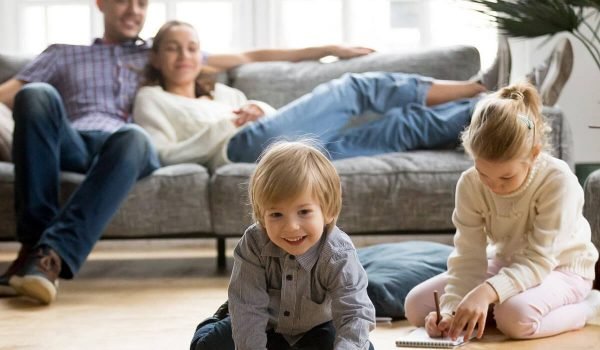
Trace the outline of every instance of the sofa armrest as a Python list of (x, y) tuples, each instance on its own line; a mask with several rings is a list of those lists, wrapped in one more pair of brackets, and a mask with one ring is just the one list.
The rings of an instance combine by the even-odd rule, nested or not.
[(565, 116), (560, 108), (544, 106), (542, 112), (546, 118), (547, 122), (551, 129), (551, 132), (549, 136), (549, 140), (552, 149), (552, 153), (554, 156), (563, 160), (569, 165), (571, 169), (574, 169), (573, 150), (573, 138), (571, 129)]
[(6, 81), (16, 75), (27, 63), (31, 61), (31, 57), (7, 55), (0, 54), (0, 83)]
[(600, 251), (600, 170), (596, 170), (589, 175), (584, 185), (585, 200), (584, 209), (584, 215), (590, 224), (592, 233), (592, 241)]

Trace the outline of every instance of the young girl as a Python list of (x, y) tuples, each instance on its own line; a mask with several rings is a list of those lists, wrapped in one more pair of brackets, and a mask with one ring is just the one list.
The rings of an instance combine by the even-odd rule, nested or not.
[[(457, 184), (455, 209), (452, 220), (457, 230), (454, 239), (455, 248), (448, 260), (448, 272), (435, 277), (415, 287), (408, 295), (405, 303), (407, 319), (414, 325), (425, 326), (430, 336), (448, 335), (454, 339), (464, 331), (467, 338), (476, 330), (478, 339), (482, 336), (490, 303), (498, 330), (513, 338), (539, 338), (581, 328), (587, 323), (595, 323), (600, 311), (600, 292), (595, 290), (590, 293), (598, 253), (591, 241), (590, 226), (582, 214), (583, 191), (567, 164), (545, 152), (547, 127), (541, 114), (539, 95), (530, 84), (518, 84), (504, 88), (482, 100), (476, 107), (470, 126), (463, 132), (462, 139), (465, 149), (474, 160), (474, 166), (463, 173)], [(437, 320), (432, 294), (434, 290), (444, 291), (441, 301), (441, 320)]]
[[(477, 82), (447, 82), (410, 74), (377, 72), (345, 75), (341, 78), (321, 85), (307, 94), (276, 111), (264, 103), (248, 101), (241, 91), (223, 85), (197, 80), (203, 67), (199, 41), (193, 28), (185, 23), (172, 21), (166, 23), (155, 36), (146, 78), (148, 86), (139, 89), (134, 106), (134, 120), (149, 133), (159, 153), (162, 163), (166, 165), (186, 162), (199, 163), (214, 168), (228, 162), (254, 162), (272, 140), (283, 137), (294, 138), (310, 135), (323, 144), (334, 159), (422, 148), (433, 148), (455, 143), (472, 113), (478, 94), (487, 89)], [(380, 120), (350, 128), (347, 122), (366, 111), (372, 111), (384, 115)]]

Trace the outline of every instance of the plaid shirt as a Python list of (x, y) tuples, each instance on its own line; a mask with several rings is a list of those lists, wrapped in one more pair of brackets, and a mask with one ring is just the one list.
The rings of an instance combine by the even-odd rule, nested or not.
[(133, 101), (141, 79), (143, 69), (148, 60), (149, 47), (147, 43), (138, 44), (131, 42), (116, 45), (103, 43), (97, 38), (91, 46), (55, 44), (50, 46), (30, 63), (15, 78), (27, 82), (45, 82), (54, 86), (62, 96), (67, 114), (76, 130), (97, 130), (111, 132), (132, 121), (131, 114)]

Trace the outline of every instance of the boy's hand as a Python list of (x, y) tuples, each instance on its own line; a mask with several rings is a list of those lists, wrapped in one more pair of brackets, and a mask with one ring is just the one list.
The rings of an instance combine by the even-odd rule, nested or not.
[(469, 339), (477, 326), (477, 338), (480, 339), (483, 335), (487, 315), (490, 304), (496, 302), (498, 298), (497, 294), (490, 284), (484, 282), (467, 294), (459, 304), (449, 329), (449, 335), (452, 340), (456, 339), (465, 329), (465, 339)]
[(430, 337), (443, 337), (447, 335), (453, 317), (448, 315), (444, 315), (438, 324), (437, 315), (435, 311), (428, 314), (425, 319), (425, 328), (427, 332)]

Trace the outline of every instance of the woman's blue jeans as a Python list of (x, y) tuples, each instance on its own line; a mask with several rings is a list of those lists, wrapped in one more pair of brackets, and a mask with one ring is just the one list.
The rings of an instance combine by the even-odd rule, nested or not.
[[(303, 335), (301, 339), (293, 345), (290, 345), (282, 335), (273, 331), (267, 331), (267, 350), (333, 350), (335, 341), (335, 328), (332, 321), (329, 321), (313, 328)], [(232, 337), (231, 318), (227, 317), (221, 320), (211, 317), (199, 324), (194, 335), (191, 343), (190, 350), (235, 350), (235, 345)], [(373, 345), (370, 343), (370, 350), (374, 349)]]
[[(112, 133), (100, 131), (78, 131), (72, 128), (66, 114), (61, 97), (51, 85), (43, 83), (32, 83), (24, 86), (15, 97), (13, 113), (15, 124), (13, 147), (13, 159), (15, 166), (15, 203), (17, 226), (17, 238), (21, 243), (32, 246), (39, 245), (48, 245), (59, 254), (63, 262), (61, 277), (72, 278), (78, 271), (102, 233), (107, 224), (138, 179), (145, 177), (159, 167), (158, 157), (146, 133), (136, 125), (127, 125)], [(60, 176), (62, 170), (86, 174), (85, 179), (76, 189), (62, 208), (59, 204)]]
[[(433, 106), (426, 106), (425, 101), (433, 80), (417, 75), (400, 73), (372, 72), (370, 73), (350, 73), (329, 82), (320, 85), (311, 92), (283, 107), (277, 112), (243, 128), (230, 141), (228, 147), (228, 157), (233, 162), (255, 162), (263, 150), (274, 141), (284, 139), (292, 140), (304, 137), (309, 137), (318, 140), (330, 154), (332, 159), (338, 159), (420, 149), (433, 149), (456, 143), (461, 132), (471, 119), (471, 115), (478, 98), (463, 99)], [(348, 128), (349, 122), (354, 118), (359, 118), (369, 112), (380, 114), (380, 119)]]

